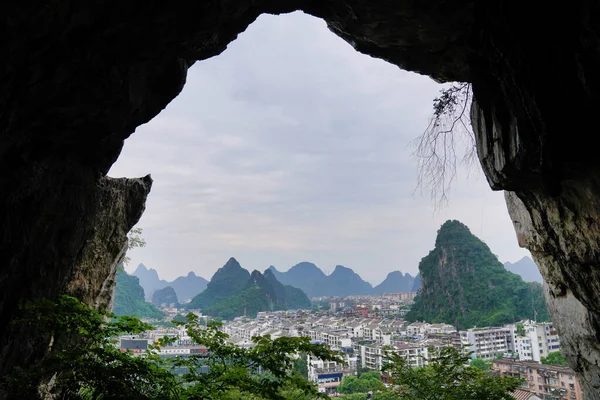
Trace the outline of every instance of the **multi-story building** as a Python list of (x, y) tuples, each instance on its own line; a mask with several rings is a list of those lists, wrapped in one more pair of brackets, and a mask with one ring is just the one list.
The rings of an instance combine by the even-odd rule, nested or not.
[(359, 360), (362, 368), (367, 368), (373, 370), (381, 370), (388, 362), (388, 352), (392, 352), (397, 354), (406, 359), (411, 367), (421, 367), (428, 364), (429, 351), (430, 347), (440, 348), (446, 346), (439, 342), (423, 341), (414, 343), (395, 343), (391, 345), (385, 345), (374, 343), (358, 344)]
[(561, 366), (554, 366), (541, 364), (531, 361), (517, 361), (509, 359), (502, 359), (493, 361), (493, 369), (503, 375), (516, 376), (525, 380), (523, 381), (522, 388), (531, 392), (544, 400), (583, 400), (583, 392), (574, 372), (569, 367)]
[(510, 326), (497, 327), (473, 328), (460, 332), (461, 342), (466, 351), (473, 351), (472, 358), (493, 359), (500, 355), (513, 351), (514, 347), (515, 327)]
[(557, 332), (554, 328), (552, 322), (544, 322), (538, 323), (530, 321), (522, 321), (516, 325), (515, 338), (515, 350), (519, 355), (519, 360), (527, 360), (540, 361), (542, 357), (546, 357), (553, 352), (560, 351), (560, 340)]
[(346, 376), (357, 375), (357, 357), (351, 352), (344, 352), (344, 363), (338, 363), (334, 361), (324, 361), (320, 359), (308, 356), (307, 360), (308, 374), (309, 381), (314, 382), (318, 385), (319, 392), (331, 394), (337, 392), (337, 388)]

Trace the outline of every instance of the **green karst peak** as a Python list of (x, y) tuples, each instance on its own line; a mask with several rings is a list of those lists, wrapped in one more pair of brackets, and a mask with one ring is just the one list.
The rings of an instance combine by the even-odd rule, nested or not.
[(422, 320), (429, 322), (443, 322), (453, 324), (462, 329), (478, 326), (490, 326), (513, 322), (524, 319), (548, 320), (548, 314), (545, 304), (542, 286), (538, 283), (527, 283), (518, 275), (507, 271), (502, 264), (485, 243), (471, 233), (467, 226), (456, 220), (449, 220), (444, 223), (438, 231), (434, 248), (419, 264), (421, 288), (414, 305), (406, 318), (411, 321)]

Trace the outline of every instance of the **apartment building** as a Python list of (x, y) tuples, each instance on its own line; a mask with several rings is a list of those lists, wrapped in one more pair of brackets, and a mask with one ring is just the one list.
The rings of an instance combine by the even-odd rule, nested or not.
[(515, 350), (519, 355), (519, 360), (527, 360), (540, 361), (542, 357), (546, 357), (553, 352), (560, 351), (560, 339), (556, 330), (551, 322), (544, 322), (538, 323), (530, 321), (523, 321), (520, 323), (516, 324), (515, 341)]
[(346, 376), (357, 375), (357, 358), (352, 351), (348, 352), (344, 352), (344, 363), (338, 363), (334, 361), (325, 361), (309, 356), (307, 358), (308, 376), (308, 380), (317, 384), (318, 386), (319, 392), (330, 394), (337, 392), (337, 388)]
[(411, 367), (421, 367), (428, 364), (427, 360), (429, 356), (429, 347), (439, 348), (447, 346), (438, 341), (422, 341), (413, 343), (396, 342), (391, 345), (384, 345), (376, 343), (362, 343), (356, 346), (361, 367), (380, 371), (389, 361), (387, 354), (391, 352), (395, 353), (406, 359)]
[(514, 351), (515, 326), (511, 325), (498, 327), (473, 328), (460, 332), (461, 344), (465, 346), (465, 350), (473, 352), (472, 358), (493, 359), (500, 355)]
[(569, 367), (561, 366), (553, 366), (541, 364), (531, 361), (517, 361), (509, 359), (503, 359), (493, 361), (493, 369), (503, 375), (516, 376), (525, 380), (522, 386), (523, 390), (527, 390), (545, 400), (584, 400), (583, 392), (574, 372)]

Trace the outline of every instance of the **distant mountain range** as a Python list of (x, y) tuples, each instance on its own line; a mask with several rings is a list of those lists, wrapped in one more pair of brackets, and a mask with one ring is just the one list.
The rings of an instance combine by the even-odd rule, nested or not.
[(307, 309), (311, 307), (311, 302), (302, 290), (280, 283), (272, 272), (268, 270), (263, 274), (256, 270), (250, 273), (239, 264), (234, 258), (230, 258), (227, 263), (214, 274), (207, 286), (206, 290), (194, 297), (190, 303), (186, 304), (187, 309), (201, 309), (204, 314), (229, 319), (243, 315), (254, 316), (261, 311), (267, 311), (293, 309)]
[(509, 271), (514, 273), (520, 275), (524, 281), (529, 282), (534, 282), (543, 283), (543, 279), (541, 274), (537, 266), (533, 260), (530, 257), (526, 256), (514, 263), (506, 262), (504, 263), (504, 267)]
[(380, 295), (385, 293), (402, 292), (409, 292), (413, 290), (415, 278), (408, 273), (404, 274), (400, 271), (391, 271), (387, 276), (385, 280), (379, 285), (375, 286), (373, 290), (375, 294)]
[(318, 297), (325, 296), (329, 297), (336, 296), (341, 297), (353, 295), (376, 295), (386, 293), (411, 291), (414, 283), (414, 279), (409, 273), (403, 274), (399, 271), (394, 271), (388, 274), (387, 278), (380, 284), (374, 288), (371, 284), (365, 281), (356, 273), (352, 269), (339, 265), (335, 267), (334, 272), (327, 276), (323, 271), (314, 264), (309, 262), (302, 262), (295, 265), (285, 272), (278, 271), (273, 265), (268, 268), (281, 283), (298, 288), (305, 292), (310, 297)]
[(187, 276), (179, 277), (171, 282), (160, 279), (156, 270), (152, 268), (148, 269), (144, 264), (139, 264), (133, 275), (139, 278), (140, 285), (143, 287), (146, 301), (151, 301), (155, 291), (162, 289), (168, 286), (172, 287), (176, 294), (179, 303), (184, 303), (203, 291), (206, 288), (208, 281), (201, 277), (196, 276), (194, 272), (189, 272)]

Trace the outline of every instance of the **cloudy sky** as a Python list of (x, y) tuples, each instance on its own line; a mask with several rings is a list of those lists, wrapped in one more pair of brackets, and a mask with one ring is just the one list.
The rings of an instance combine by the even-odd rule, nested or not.
[(491, 191), (478, 167), (459, 172), (446, 207), (436, 210), (427, 193), (415, 192), (418, 173), (411, 143), (427, 126), (434, 98), (442, 87), (429, 79), (359, 53), (329, 31), (323, 21), (298, 13), (282, 16), (262, 16), (219, 56), (198, 63), (190, 69), (186, 89), (158, 117), (140, 128), (126, 142), (122, 154), (109, 174), (116, 177), (152, 175), (154, 182), (145, 213), (138, 226), (143, 228), (148, 247), (130, 252), (132, 261), (127, 270), (133, 271), (140, 262), (159, 271), (160, 277), (171, 280), (192, 270), (207, 279), (233, 255), (246, 268), (263, 270), (272, 264), (282, 271), (301, 261), (311, 261), (330, 273), (338, 263), (351, 268), (376, 285), (393, 269), (416, 274), (419, 261), (432, 249), (437, 229), (446, 219), (459, 219), (488, 244), (501, 261), (515, 261), (529, 253), (519, 248), (501, 193)]

